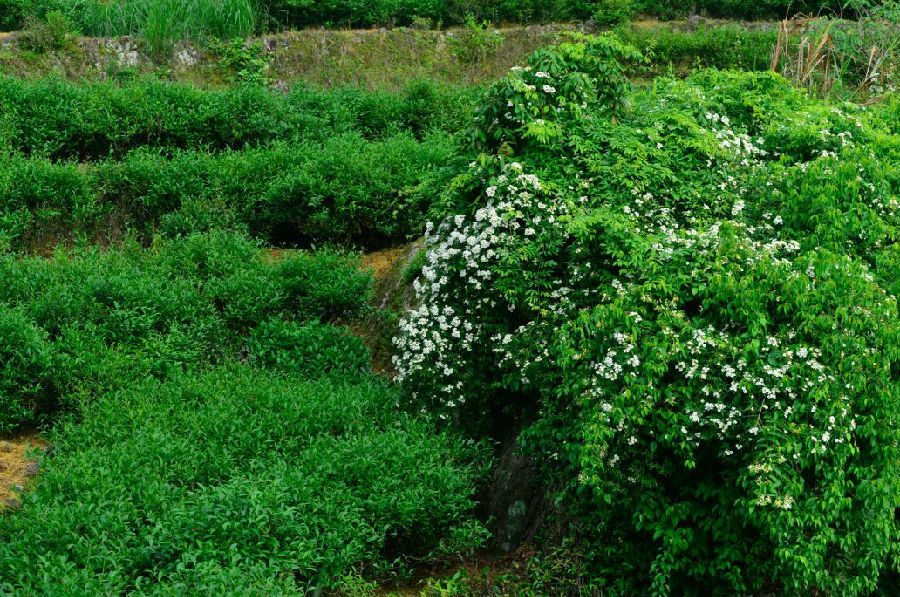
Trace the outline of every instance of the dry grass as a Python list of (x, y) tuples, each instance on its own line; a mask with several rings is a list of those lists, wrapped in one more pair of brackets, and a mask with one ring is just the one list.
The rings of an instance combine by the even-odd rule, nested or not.
[(37, 462), (31, 456), (34, 449), (41, 449), (46, 446), (46, 442), (42, 441), (34, 434), (23, 435), (0, 440), (0, 511), (17, 506), (18, 502), (19, 491), (23, 490), (35, 476), (37, 472)]
[(286, 259), (293, 253), (297, 251), (296, 249), (288, 249), (268, 248), (263, 255), (264, 260), (270, 263), (277, 263)]
[(361, 266), (366, 269), (371, 269), (373, 276), (377, 282), (389, 274), (407, 251), (407, 247), (399, 247), (386, 249), (365, 254), (361, 258)]
[[(778, 30), (778, 39), (772, 60), (772, 69), (776, 71), (782, 66), (782, 74), (797, 86), (821, 93), (827, 93), (833, 87), (837, 75), (833, 67), (833, 41), (830, 22), (812, 18), (796, 18), (780, 22)], [(820, 22), (825, 24), (821, 27), (817, 26)]]

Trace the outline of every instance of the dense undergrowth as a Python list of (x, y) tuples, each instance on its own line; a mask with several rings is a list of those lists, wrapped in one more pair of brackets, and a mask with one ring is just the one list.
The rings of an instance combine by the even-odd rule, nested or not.
[(700, 72), (684, 81), (660, 77), (649, 89), (629, 92), (620, 62), (636, 59), (634, 51), (606, 36), (538, 53), (492, 89), (473, 132), (473, 148), (483, 153), (441, 192), (434, 213), (447, 215), (427, 231), (427, 256), (416, 288), (422, 304), (404, 319), (395, 363), (410, 400), (479, 436), (509, 416), (529, 422), (519, 441), (556, 490), (557, 520), (576, 541), (593, 588), (606, 594), (870, 594), (896, 571), (900, 495), (896, 425), (900, 319), (895, 298), (900, 178), (894, 99), (875, 108), (813, 99), (774, 73)]
[[(0, 429), (5, 432), (35, 422), (78, 399), (83, 390), (90, 395), (148, 375), (166, 376), (186, 366), (223, 364), (244, 355), (245, 360), (264, 359), (268, 351), (266, 341), (278, 342), (278, 330), (314, 324), (309, 322), (346, 320), (361, 313), (371, 292), (371, 277), (360, 271), (353, 259), (333, 252), (312, 256), (298, 254), (272, 262), (256, 244), (239, 235), (224, 231), (160, 242), (147, 250), (132, 242), (112, 251), (88, 248), (57, 252), (49, 258), (6, 255), (0, 259), (3, 283), (0, 294), (4, 339), (4, 407), (0, 413)], [(315, 344), (314, 356), (291, 368), (298, 372), (306, 369), (312, 378), (333, 370), (355, 372), (366, 369), (367, 357), (358, 350), (348, 350), (346, 358)]]
[(642, 52), (646, 60), (642, 63), (633, 65), (631, 74), (639, 76), (655, 76), (669, 73), (672, 69), (682, 74), (698, 68), (712, 68), (754, 71), (771, 70), (773, 49), (777, 41), (777, 30), (772, 28), (749, 29), (739, 25), (708, 26), (702, 23), (694, 32), (663, 26), (647, 28), (630, 25), (624, 25), (616, 28), (615, 33), (618, 38)]
[(376, 578), (425, 560), (471, 548), (483, 538), (480, 526), (471, 519), (473, 482), (472, 453), (422, 420), (396, 413), (394, 392), (380, 380), (309, 381), (239, 365), (198, 373), (178, 373), (166, 381), (142, 380), (98, 397), (79, 421), (63, 424), (51, 435), (57, 456), (47, 465), (37, 489), (26, 497), (19, 513), (0, 517), (0, 591), (11, 594), (172, 594), (293, 595), (340, 586), (345, 577), (362, 574)]
[(370, 92), (355, 88), (320, 91), (297, 84), (286, 94), (252, 85), (241, 85), (221, 90), (202, 90), (195, 87), (150, 79), (121, 85), (99, 82), (79, 85), (53, 78), (31, 81), (3, 76), (0, 80), (0, 151), (57, 160), (119, 157), (130, 150), (140, 147), (213, 151), (251, 147), (275, 141), (325, 140), (338, 133), (357, 132), (372, 140), (402, 132), (420, 136), (432, 130), (456, 131), (466, 124), (478, 96), (478, 89), (434, 84), (426, 81), (413, 82), (401, 93)]
[(450, 132), (464, 127), (480, 90), (421, 82), (410, 84), (404, 93), (366, 92), (356, 89), (313, 91), (298, 85), (287, 95), (250, 85), (219, 91), (204, 91), (191, 86), (149, 81), (119, 85), (99, 83), (81, 86), (57, 80), (26, 81), (5, 77), (0, 80), (0, 150), (10, 156), (0, 164), (0, 222), (0, 244), (33, 248), (72, 238), (73, 232), (104, 241), (118, 238), (129, 228), (149, 239), (157, 231), (172, 236), (229, 224), (275, 243), (307, 246), (314, 242), (341, 242), (376, 247), (400, 241), (419, 230), (427, 205), (415, 189), (439, 167), (453, 160), (456, 144)]
[[(475, 513), (490, 443), (512, 441), (538, 472), (534, 499), (543, 509), (533, 532), (537, 554), (521, 578), (477, 579), (461, 575), (433, 587), (436, 594), (681, 595), (892, 595), (900, 566), (898, 431), (900, 176), (900, 102), (845, 45), (836, 48), (839, 85), (817, 83), (835, 74), (813, 69), (793, 82), (776, 73), (702, 69), (683, 79), (672, 74), (634, 85), (627, 79), (703, 65), (765, 71), (779, 32), (702, 28), (692, 33), (622, 27), (617, 37), (572, 35), (558, 47), (541, 50), (487, 90), (418, 83), (399, 93), (296, 88), (285, 94), (253, 84), (215, 92), (144, 79), (120, 84), (0, 80), (0, 433), (43, 425), (53, 446), (19, 512), (0, 515), (0, 594), (302, 594), (324, 590), (363, 592), (371, 579), (409, 578), (411, 571), (484, 546), (488, 533)], [(404, 241), (426, 230), (426, 250), (399, 276), (415, 283), (417, 299), (395, 336), (397, 384), (371, 373), (370, 353), (353, 331), (392, 315), (371, 312), (372, 278), (343, 250), (277, 253), (261, 244), (384, 246)]]
[(53, 418), (53, 456), (43, 461), (40, 485), (24, 497), (20, 512), (0, 517), (0, 592), (14, 594), (95, 594), (199, 592), (289, 594), (338, 586), (349, 576), (403, 574), (414, 564), (476, 547), (484, 538), (482, 526), (472, 518), (474, 488), (483, 461), (475, 445), (436, 431), (426, 419), (398, 413), (396, 391), (370, 373), (369, 351), (338, 322), (352, 322), (366, 312), (372, 281), (350, 256), (332, 252), (272, 257), (239, 234), (217, 232), (161, 242), (148, 249), (128, 243), (114, 250), (60, 251), (50, 258), (5, 256), (0, 261), (0, 433)]
[(746, 18), (775, 18), (797, 13), (855, 14), (879, 3), (871, 0), (803, 0), (792, 2), (788, 0), (598, 0), (490, 0), (482, 2), (467, 0), (329, 0), (313, 2), (309, 0), (228, 0), (224, 2), (210, 2), (206, 0), (119, 0), (115, 2), (59, 0), (3, 0), (0, 28), (20, 28), (29, 17), (44, 18), (48, 13), (65, 15), (79, 29), (87, 35), (143, 35), (150, 38), (180, 39), (210, 35), (222, 37), (243, 37), (264, 28), (299, 28), (312, 26), (359, 27), (404, 25), (437, 26), (463, 23), (470, 16), (480, 21), (530, 23), (596, 19), (602, 22), (617, 21), (641, 14), (670, 19), (697, 13), (715, 17)]
[(5, 199), (0, 215), (4, 225), (0, 240), (12, 246), (38, 248), (81, 234), (90, 238), (110, 240), (121, 238), (127, 228), (147, 240), (157, 232), (169, 237), (230, 225), (276, 244), (307, 246), (314, 243), (341, 243), (376, 248), (396, 243), (418, 233), (429, 204), (417, 189), (434, 169), (454, 159), (456, 145), (451, 135), (431, 134), (421, 141), (405, 133), (370, 142), (357, 133), (337, 134), (324, 142), (278, 143), (248, 150), (217, 153), (176, 151), (166, 155), (156, 150), (137, 150), (120, 159), (79, 164), (72, 162), (55, 163), (41, 158), (13, 157), (0, 166), (0, 191)]

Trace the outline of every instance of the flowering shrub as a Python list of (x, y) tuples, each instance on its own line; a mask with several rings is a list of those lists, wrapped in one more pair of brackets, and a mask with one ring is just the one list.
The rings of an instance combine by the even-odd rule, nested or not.
[(483, 153), (442, 192), (438, 203), (448, 215), (427, 230), (427, 256), (416, 289), (421, 304), (402, 321), (395, 363), (411, 399), (468, 426), (505, 407), (532, 421), (524, 436), (591, 538), (598, 573), (610, 594), (695, 592), (728, 595), (758, 592), (858, 595), (872, 592), (883, 570), (897, 567), (895, 510), (900, 505), (898, 368), (900, 323), (895, 295), (898, 233), (896, 143), (877, 116), (861, 107), (814, 102), (772, 73), (701, 72), (685, 81), (662, 79), (643, 91), (628, 91), (611, 61), (637, 58), (630, 49), (602, 36), (537, 54), (494, 89), (472, 136)]

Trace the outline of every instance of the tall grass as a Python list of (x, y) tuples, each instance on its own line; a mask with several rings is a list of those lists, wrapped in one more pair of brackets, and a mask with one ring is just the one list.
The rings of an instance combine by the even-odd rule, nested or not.
[(127, 35), (140, 37), (145, 40), (151, 52), (158, 54), (169, 51), (176, 42), (189, 39), (201, 41), (208, 36), (220, 38), (245, 37), (253, 33), (259, 20), (255, 3), (251, 0), (81, 0), (74, 2), (58, 2), (59, 8), (69, 16), (85, 35), (116, 36)]
[(815, 18), (799, 18), (782, 21), (779, 26), (777, 43), (773, 54), (771, 66), (774, 71), (779, 71), (796, 85), (819, 95), (827, 95), (836, 90), (847, 92), (852, 99), (870, 101), (885, 92), (894, 91), (900, 83), (900, 32), (895, 25), (897, 17), (878, 11), (855, 22)]

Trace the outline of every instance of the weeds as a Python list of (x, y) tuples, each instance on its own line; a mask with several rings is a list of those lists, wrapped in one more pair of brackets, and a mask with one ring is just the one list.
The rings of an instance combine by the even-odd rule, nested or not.
[(474, 80), (476, 63), (484, 61), (495, 53), (503, 42), (502, 33), (498, 30), (491, 30), (487, 22), (478, 23), (471, 14), (467, 17), (465, 28), (452, 37), (448, 37), (448, 41), (456, 58), (460, 63), (471, 67), (471, 76)]
[(895, 90), (900, 63), (900, 32), (897, 28), (900, 5), (888, 2), (878, 8), (865, 13), (858, 22), (853, 22), (813, 18), (799, 18), (782, 21), (779, 25), (777, 42), (773, 56), (772, 69), (779, 71), (796, 85), (819, 95), (826, 95), (838, 89), (859, 100)]
[(26, 49), (40, 53), (64, 50), (70, 43), (74, 32), (72, 21), (60, 11), (50, 11), (42, 20), (31, 18), (26, 20), (27, 29), (20, 42)]
[(211, 41), (210, 50), (218, 56), (218, 65), (226, 72), (226, 78), (235, 83), (265, 86), (270, 82), (266, 74), (271, 56), (263, 52), (262, 43), (248, 43), (240, 38), (236, 38), (230, 42), (223, 42)]
[(140, 37), (145, 43), (153, 56), (160, 57), (170, 54), (175, 43), (186, 40), (202, 42), (208, 37), (224, 38), (245, 37), (255, 32), (258, 18), (253, 0), (120, 0), (108, 2), (97, 0), (84, 0), (83, 4), (68, 13), (80, 26), (84, 33), (91, 35), (114, 36), (130, 35)]

